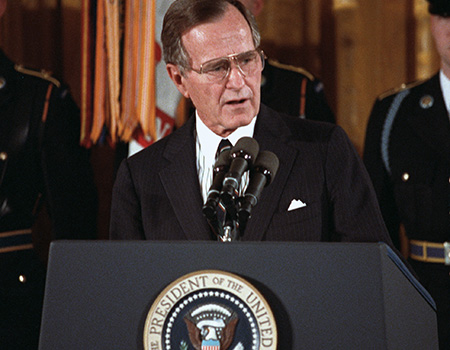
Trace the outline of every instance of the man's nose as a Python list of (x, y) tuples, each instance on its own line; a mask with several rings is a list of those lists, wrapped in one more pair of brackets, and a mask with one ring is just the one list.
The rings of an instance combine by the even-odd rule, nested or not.
[(227, 78), (228, 78), (227, 85), (233, 87), (241, 87), (246, 84), (245, 83), (245, 79), (246, 75), (239, 65), (235, 60), (232, 60), (232, 62), (230, 66), (230, 71)]

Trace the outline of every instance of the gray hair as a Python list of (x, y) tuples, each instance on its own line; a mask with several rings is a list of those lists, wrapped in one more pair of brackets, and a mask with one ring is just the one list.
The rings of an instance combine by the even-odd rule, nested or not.
[(242, 3), (237, 0), (175, 0), (169, 8), (164, 17), (161, 39), (163, 45), (164, 59), (166, 63), (171, 63), (180, 67), (182, 73), (190, 67), (190, 58), (188, 53), (182, 43), (182, 35), (195, 26), (204, 23), (221, 18), (225, 13), (229, 5), (235, 6), (243, 16), (249, 25), (255, 47), (259, 47), (260, 43), (260, 33), (255, 18), (252, 14)]

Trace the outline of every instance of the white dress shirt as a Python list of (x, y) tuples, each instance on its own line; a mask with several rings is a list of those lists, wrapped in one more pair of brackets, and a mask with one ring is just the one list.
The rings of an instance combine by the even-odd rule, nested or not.
[(440, 83), (444, 101), (448, 112), (450, 117), (450, 79), (444, 74), (442, 70), (440, 72)]

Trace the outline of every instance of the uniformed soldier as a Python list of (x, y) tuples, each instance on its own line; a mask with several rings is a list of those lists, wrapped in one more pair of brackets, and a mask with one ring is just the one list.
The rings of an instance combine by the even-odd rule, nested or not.
[[(261, 90), (261, 102), (275, 110), (295, 116), (308, 119), (335, 123), (335, 116), (328, 104), (325, 95), (322, 81), (304, 68), (282, 64), (275, 60), (267, 59), (262, 73)], [(256, 18), (261, 12), (264, 5), (264, 0), (240, 0), (253, 14)]]
[(275, 60), (267, 59), (262, 73), (261, 92), (261, 102), (275, 110), (291, 115), (313, 120), (335, 123), (335, 117), (326, 100), (323, 84), (318, 78), (304, 68), (287, 65), (282, 64)]
[[(37, 349), (45, 280), (45, 259), (42, 254), (38, 254), (34, 242), (43, 240), (42, 235), (56, 239), (91, 239), (96, 237), (97, 196), (88, 151), (79, 146), (80, 125), (79, 110), (66, 88), (46, 73), (26, 69), (12, 63), (0, 49), (0, 349)], [(50, 235), (34, 226), (37, 214), (44, 206), (49, 213), (51, 229)], [(4, 9), (6, 0), (0, 0), (0, 10)]]
[[(418, 275), (422, 284), (426, 287), (436, 302), (437, 306), (439, 341), (441, 349), (450, 349), (450, 120), (450, 0), (428, 0), (431, 17), (431, 30), (441, 58), (441, 70), (428, 80), (410, 84), (382, 95), (375, 102), (368, 123), (363, 157), (376, 191), (385, 221), (393, 240), (409, 258), (412, 266)], [(402, 234), (407, 236), (401, 240)]]

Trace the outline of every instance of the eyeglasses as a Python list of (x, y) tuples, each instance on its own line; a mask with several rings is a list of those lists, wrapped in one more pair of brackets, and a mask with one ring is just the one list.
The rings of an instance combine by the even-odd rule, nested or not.
[(210, 60), (200, 65), (200, 69), (189, 68), (193, 71), (204, 76), (208, 81), (213, 82), (221, 81), (227, 77), (231, 70), (231, 62), (234, 61), (234, 62), (241, 73), (244, 77), (253, 75), (264, 68), (264, 64), (265, 54), (260, 48), (245, 52), (226, 56)]

